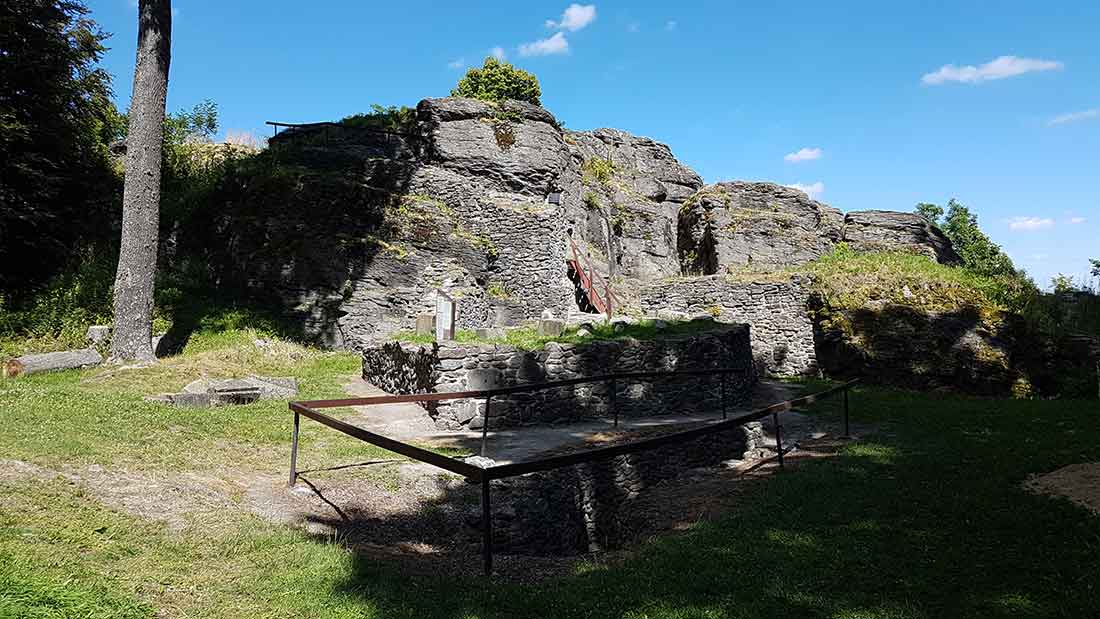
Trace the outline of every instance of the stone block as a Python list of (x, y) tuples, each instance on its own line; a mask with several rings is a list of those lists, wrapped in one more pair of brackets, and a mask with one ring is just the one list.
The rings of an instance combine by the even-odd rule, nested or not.
[(492, 327), (488, 328), (482, 327), (476, 329), (476, 334), (479, 339), (503, 339), (505, 336), (505, 329), (498, 327)]
[(432, 314), (419, 314), (416, 319), (416, 334), (420, 336), (433, 335), (435, 331), (435, 316)]
[(215, 405), (217, 401), (217, 397), (213, 394), (209, 393), (179, 393), (171, 396), (171, 401), (174, 406), (181, 407), (211, 407)]
[(564, 327), (564, 321), (553, 319), (539, 319), (537, 327), (537, 334), (546, 337), (556, 337), (561, 335)]
[(490, 368), (470, 370), (467, 374), (467, 381), (468, 389), (475, 391), (496, 389), (501, 387), (501, 370)]
[(86, 339), (94, 345), (96, 345), (107, 340), (110, 336), (111, 328), (109, 325), (94, 325), (89, 327), (86, 333)]

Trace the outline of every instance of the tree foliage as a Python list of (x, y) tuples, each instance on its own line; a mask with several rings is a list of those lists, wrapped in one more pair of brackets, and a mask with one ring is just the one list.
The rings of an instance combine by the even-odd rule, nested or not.
[(944, 209), (936, 204), (928, 203), (920, 203), (916, 206), (915, 211), (931, 224), (939, 226), (940, 222), (940, 218), (944, 215)]
[(966, 207), (952, 198), (947, 205), (945, 217), (943, 208), (931, 203), (920, 203), (915, 210), (931, 223), (940, 226), (962, 259), (965, 267), (979, 274), (989, 276), (1015, 276), (1020, 275), (1011, 260), (979, 227), (977, 217)]
[(87, 15), (87, 7), (77, 0), (6, 0), (0, 4), (0, 290), (16, 296), (49, 277), (68, 262), (76, 260), (72, 250), (90, 238), (108, 236), (118, 223), (115, 215), (120, 177), (109, 154), (109, 145), (121, 135), (123, 123), (111, 100), (110, 76), (97, 64), (105, 50), (103, 43), (107, 36)]
[(1090, 259), (1091, 275), (1094, 277), (1100, 278), (1100, 259)]
[(1051, 283), (1054, 293), (1059, 294), (1074, 292), (1078, 289), (1074, 281), (1073, 277), (1065, 274), (1060, 273), (1052, 278)]
[(473, 98), (493, 102), (499, 102), (505, 100), (518, 100), (540, 105), (541, 90), (538, 80), (533, 74), (515, 67), (511, 64), (488, 56), (481, 68), (470, 68), (451, 92), (452, 96)]

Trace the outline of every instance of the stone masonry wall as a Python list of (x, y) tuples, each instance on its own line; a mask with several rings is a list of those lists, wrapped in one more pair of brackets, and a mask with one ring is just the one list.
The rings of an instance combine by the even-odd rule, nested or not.
[(689, 441), (593, 462), (493, 482), (494, 547), (500, 550), (524, 554), (573, 554), (616, 548), (644, 533), (649, 525), (647, 512), (637, 507), (651, 486), (677, 477), (694, 468), (712, 466), (729, 459), (741, 459), (746, 452), (756, 448), (763, 435), (763, 429), (758, 421)]
[[(571, 379), (609, 373), (682, 370), (728, 367), (740, 370), (727, 381), (727, 394), (731, 405), (748, 397), (755, 382), (748, 327), (722, 324), (700, 334), (644, 340), (625, 339), (574, 344), (549, 342), (541, 351), (523, 351), (507, 345), (446, 343), (426, 345), (393, 342), (368, 346), (363, 350), (363, 378), (391, 394), (478, 390)], [(534, 392), (494, 397), (488, 414), (491, 428), (612, 415), (610, 383), (589, 383)], [(615, 387), (616, 409), (624, 417), (669, 413), (719, 412), (721, 385), (716, 375), (646, 381), (619, 381)], [(444, 402), (429, 407), (429, 412), (441, 428), (480, 428), (485, 421), (485, 401), (481, 399)]]
[(816, 372), (818, 366), (815, 352), (813, 323), (809, 311), (809, 282), (804, 276), (793, 276), (788, 280), (746, 282), (734, 282), (722, 276), (709, 276), (653, 284), (642, 289), (641, 306), (644, 313), (662, 315), (715, 313), (717, 320), (749, 324), (752, 350), (758, 371), (771, 375), (804, 375)]

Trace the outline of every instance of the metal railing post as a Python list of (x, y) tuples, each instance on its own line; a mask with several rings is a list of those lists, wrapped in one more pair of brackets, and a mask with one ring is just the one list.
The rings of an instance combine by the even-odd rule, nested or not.
[(492, 572), (492, 534), (490, 481), (489, 476), (484, 476), (482, 482), (482, 493), (481, 504), (482, 510), (483, 546), (482, 550), (483, 558), (483, 567), (485, 576), (491, 576)]
[(727, 389), (728, 373), (720, 373), (721, 397), (722, 420), (727, 420)]
[(778, 417), (778, 413), (773, 413), (772, 415), (776, 438), (778, 463), (780, 468), (784, 468), (784, 458), (782, 440), (782, 432)]
[(843, 438), (847, 439), (851, 437), (849, 415), (849, 388), (845, 387), (843, 391), (843, 405), (844, 427), (844, 434)]
[(613, 418), (613, 424), (616, 429), (619, 425), (619, 414), (617, 404), (617, 380), (613, 377), (610, 382), (610, 406), (612, 410)]
[(291, 452), (289, 481), (288, 486), (294, 486), (298, 475), (296, 463), (300, 428), (300, 415), (298, 411), (294, 411)]
[(487, 439), (487, 434), (490, 416), (491, 395), (486, 396), (483, 419), (480, 456), (485, 457), (486, 455)]

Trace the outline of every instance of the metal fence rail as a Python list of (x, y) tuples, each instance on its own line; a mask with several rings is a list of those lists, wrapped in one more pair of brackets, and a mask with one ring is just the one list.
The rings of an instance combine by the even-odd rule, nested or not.
[[(295, 485), (298, 476), (297, 459), (301, 415), (345, 434), (382, 448), (460, 475), (482, 486), (482, 550), (485, 574), (492, 574), (491, 481), (601, 460), (689, 441), (771, 416), (776, 432), (778, 465), (784, 466), (784, 450), (779, 415), (796, 407), (810, 404), (837, 393), (843, 393), (844, 438), (850, 437), (849, 408), (849, 389), (859, 380), (853, 380), (813, 394), (782, 402), (729, 419), (726, 410), (726, 384), (729, 374), (744, 371), (739, 369), (722, 368), (718, 369), (659, 372), (640, 372), (613, 374), (487, 390), (291, 402), (288, 407), (294, 412), (289, 485)], [(320, 412), (316, 409), (412, 402), (427, 402), (484, 397), (487, 402), (482, 434), (482, 454), (484, 454), (489, 421), (489, 402), (493, 396), (536, 391), (587, 383), (610, 382), (613, 390), (619, 380), (638, 380), (719, 374), (722, 378), (722, 420), (698, 427), (631, 442), (567, 454), (483, 468), (357, 427)], [(618, 422), (617, 411), (613, 411), (616, 427)]]

